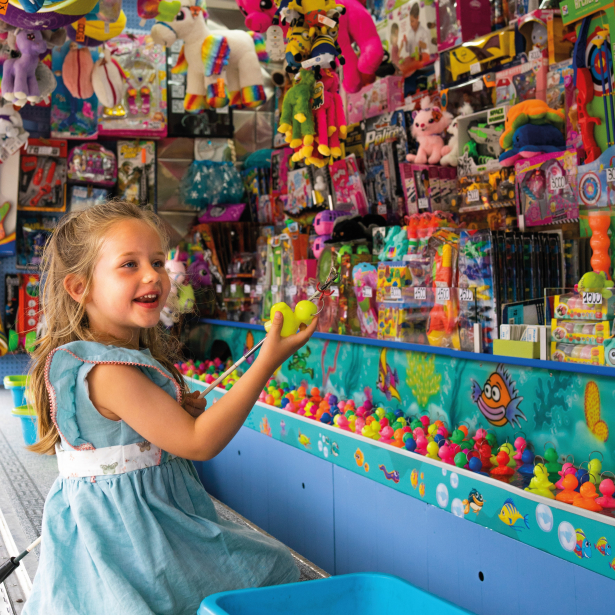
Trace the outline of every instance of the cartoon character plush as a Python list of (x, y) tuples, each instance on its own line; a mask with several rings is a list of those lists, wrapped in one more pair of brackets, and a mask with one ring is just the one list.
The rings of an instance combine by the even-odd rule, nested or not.
[(451, 148), (445, 145), (441, 135), (448, 127), (452, 118), (450, 113), (444, 112), (437, 106), (432, 107), (429, 97), (424, 97), (421, 102), (421, 110), (412, 112), (413, 122), (411, 131), (412, 135), (420, 145), (416, 154), (407, 154), (407, 161), (419, 164), (438, 164), (442, 156), (450, 152)]
[[(151, 32), (154, 42), (169, 47), (178, 39), (182, 39), (184, 44), (176, 65), (171, 71), (175, 73), (187, 72), (187, 83), (184, 107), (188, 113), (198, 113), (210, 107), (217, 108), (229, 105), (234, 108), (256, 108), (266, 101), (261, 70), (254, 39), (249, 33), (237, 30), (210, 31), (206, 23), (207, 14), (200, 4), (201, 0), (181, 0), (181, 4), (177, 2), (170, 3), (163, 0), (159, 5), (159, 12), (170, 4), (179, 9), (172, 21), (166, 20), (153, 25)], [(173, 12), (166, 11), (165, 19)]]
[(444, 154), (440, 160), (440, 164), (443, 166), (448, 166), (457, 167), (459, 155), (458, 138), (458, 122), (460, 117), (473, 113), (472, 107), (466, 102), (461, 108), (458, 116), (453, 119), (447, 129), (447, 131), (451, 136), (448, 143), (450, 150), (448, 153)]
[(286, 60), (287, 64), (286, 71), (292, 73), (297, 73), (301, 66), (301, 62), (305, 60), (309, 57), (311, 49), (311, 37), (309, 36), (308, 29), (301, 20), (290, 27), (287, 35), (286, 54)]
[(311, 106), (310, 102), (314, 91), (315, 77), (311, 71), (301, 69), (299, 75), (300, 80), (295, 83), (284, 96), (281, 116), (278, 131), (286, 135), (286, 140), (295, 151), (293, 158), (296, 162), (302, 158), (309, 158), (313, 150), (314, 132), (314, 125)]
[(321, 30), (323, 26), (327, 26), (326, 19), (334, 20), (336, 16), (343, 14), (346, 10), (343, 5), (338, 5), (335, 0), (291, 0), (287, 6), (287, 11), (295, 11), (303, 16), (306, 28), (308, 26), (310, 38), (314, 36), (318, 30)]
[(606, 300), (613, 296), (613, 290), (614, 284), (612, 281), (608, 280), (606, 275), (603, 271), (597, 272), (591, 271), (584, 274), (579, 281), (575, 288), (576, 291), (580, 293), (587, 292), (600, 292), (605, 300)]
[(173, 258), (166, 261), (165, 268), (171, 280), (171, 289), (165, 305), (160, 316), (161, 320), (165, 326), (170, 327), (178, 320), (180, 313), (188, 312), (192, 310), (195, 304), (195, 297), (193, 288), (188, 284), (185, 283), (187, 277), (185, 264), (179, 260), (179, 249), (176, 249)]
[[(363, 86), (373, 81), (376, 69), (380, 66), (384, 53), (381, 40), (379, 36), (373, 19), (360, 0), (337, 0), (336, 4), (343, 5), (347, 11), (340, 17), (339, 24), (338, 44), (346, 61), (343, 77), (343, 85), (346, 92), (355, 93), (361, 90)], [(278, 9), (272, 0), (235, 0), (246, 19), (246, 28), (264, 34), (272, 23)], [(353, 48), (353, 43), (359, 48), (359, 54)]]
[[(312, 106), (317, 126), (318, 152), (323, 156), (341, 157), (342, 152), (339, 139), (345, 139), (347, 132), (346, 121), (343, 104), (339, 91), (339, 79), (334, 71), (326, 70), (323, 74), (322, 81), (316, 82)], [(310, 162), (317, 164), (316, 160)]]
[(336, 58), (340, 65), (345, 65), (345, 59), (337, 42), (337, 31), (332, 30), (324, 34), (320, 32), (313, 38), (310, 55), (310, 59), (313, 61), (312, 68), (318, 80), (322, 78), (321, 68), (327, 68), (336, 69)]
[(2, 96), (9, 102), (16, 100), (21, 103), (38, 101), (40, 97), (40, 92), (35, 73), (39, 60), (39, 56), (47, 51), (47, 44), (40, 31), (21, 30), (17, 32), (15, 39), (17, 51), (11, 53), (11, 57), (5, 61), (3, 70), (2, 89)]

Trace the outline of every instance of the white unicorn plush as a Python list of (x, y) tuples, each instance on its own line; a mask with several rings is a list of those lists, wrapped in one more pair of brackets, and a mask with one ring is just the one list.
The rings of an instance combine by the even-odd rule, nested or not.
[[(159, 5), (158, 22), (152, 27), (151, 34), (154, 42), (170, 47), (178, 38), (185, 42), (173, 72), (178, 73), (187, 72), (187, 83), (184, 107), (188, 113), (198, 113), (209, 108), (219, 108), (229, 105), (233, 108), (255, 108), (263, 104), (266, 100), (255, 40), (246, 32), (238, 30), (210, 31), (206, 23), (207, 15), (203, 0), (185, 0), (170, 2), (163, 0)], [(259, 47), (264, 46), (259, 38)]]

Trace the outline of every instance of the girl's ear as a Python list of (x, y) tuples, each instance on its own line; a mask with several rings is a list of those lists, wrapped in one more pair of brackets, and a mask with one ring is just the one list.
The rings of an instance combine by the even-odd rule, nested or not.
[(78, 303), (82, 302), (84, 293), (86, 289), (86, 284), (82, 278), (73, 274), (68, 274), (64, 279), (63, 285), (66, 291), (71, 297), (74, 300)]

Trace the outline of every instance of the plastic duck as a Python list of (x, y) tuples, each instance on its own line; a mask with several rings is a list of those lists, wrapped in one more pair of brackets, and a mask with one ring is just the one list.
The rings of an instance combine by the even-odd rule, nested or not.
[[(513, 457), (514, 447), (509, 443), (504, 443), (499, 447), (499, 452), (504, 451), (509, 457), (508, 466), (512, 468), (516, 468), (516, 462)], [(496, 465), (497, 463), (495, 454), (490, 459), (491, 465)]]
[(518, 472), (523, 475), (529, 476), (534, 474), (534, 453), (528, 448), (522, 454), (522, 465), (518, 468)]
[(579, 468), (576, 473), (576, 477), (579, 483), (579, 487), (577, 487), (576, 491), (579, 492), (580, 490), (580, 486), (585, 483), (589, 481), (590, 477), (589, 473), (586, 469), (579, 467)]
[(415, 452), (417, 447), (417, 443), (416, 442), (412, 437), (408, 437), (404, 442), (405, 449), (411, 452)]
[(390, 444), (394, 433), (393, 428), (389, 426), (388, 425), (386, 426), (381, 428), (379, 441), (384, 443), (388, 443)]
[(579, 496), (575, 490), (578, 485), (578, 481), (575, 475), (571, 473), (564, 475), (562, 479), (557, 482), (562, 483), (562, 487), (563, 491), (559, 493), (555, 496), (557, 500), (569, 504), (573, 504), (574, 498)]
[(497, 445), (497, 440), (494, 434), (490, 433), (487, 433), (486, 438), (486, 440), (489, 445), (493, 450)]
[(524, 437), (517, 437), (514, 442), (514, 446), (516, 451), (515, 455), (513, 457), (517, 464), (522, 464), (522, 455), (525, 450), (527, 446), (527, 443)]
[(438, 453), (441, 460), (446, 463), (450, 464), (454, 464), (454, 454), (452, 454), (451, 448), (446, 443), (440, 447)]
[(615, 484), (612, 479), (607, 478), (601, 481), (599, 488), (600, 492), (602, 493), (602, 497), (600, 497), (595, 500), (597, 504), (604, 508), (610, 509), (615, 507), (615, 500), (612, 496), (615, 491)]
[(482, 463), (482, 470), (489, 470), (492, 466), (490, 461), (491, 455), (491, 448), (486, 442), (480, 446), (479, 452), (479, 456)]
[(590, 511), (599, 512), (603, 510), (601, 506), (595, 501), (598, 496), (595, 485), (589, 481), (581, 485), (580, 489), (580, 493), (576, 495), (573, 501), (573, 506), (579, 507)]
[(478, 450), (480, 447), (485, 441), (487, 433), (485, 429), (481, 428), (479, 428), (476, 432), (476, 434), (473, 439), (474, 443), (474, 447)]
[(468, 467), (471, 471), (480, 474), (487, 476), (487, 474), (486, 473), (482, 471), (482, 463), (479, 457), (474, 457), (469, 460)]
[(426, 439), (423, 435), (419, 435), (419, 436), (415, 438), (416, 443), (416, 447), (415, 452), (421, 455), (425, 455), (427, 451), (426, 452), (427, 445), (428, 443)]
[[(564, 489), (563, 483), (563, 479), (564, 479), (566, 475), (572, 474), (576, 474), (576, 469), (572, 463), (567, 462), (563, 464), (562, 469), (557, 473), (561, 476), (560, 480), (555, 483), (556, 489)], [(578, 480), (577, 483), (578, 485)]]
[(559, 473), (562, 468), (562, 466), (558, 461), (559, 456), (554, 448), (547, 448), (544, 454), (545, 462), (546, 460), (545, 466), (548, 472), (551, 474)]
[(429, 416), (425, 415), (424, 415), (419, 418), (424, 430), (427, 430), (430, 424), (430, 420)]
[(503, 450), (496, 455), (496, 461), (498, 466), (490, 470), (491, 475), (503, 477), (510, 476), (514, 473), (514, 469), (508, 466), (510, 459), (508, 453)]
[(440, 458), (438, 454), (439, 452), (439, 447), (437, 443), (435, 442), (429, 442), (426, 447), (426, 457), (433, 459), (439, 460)]
[(589, 479), (594, 485), (598, 486), (601, 482), (602, 462), (598, 459), (594, 458), (589, 461), (588, 465), (588, 469), (590, 477)]
[[(458, 452), (455, 456), (454, 459), (454, 463), (457, 467), (462, 468), (468, 468), (468, 459), (466, 455), (462, 452)], [(481, 466), (482, 468), (482, 463)]]
[(534, 477), (531, 481), (529, 486), (524, 490), (550, 499), (554, 499), (554, 495), (552, 492), (555, 488), (554, 484), (549, 481), (548, 472), (544, 464), (540, 463), (534, 467)]
[(452, 443), (462, 446), (461, 445), (465, 438), (465, 436), (464, 432), (460, 429), (455, 429), (452, 433), (450, 439)]

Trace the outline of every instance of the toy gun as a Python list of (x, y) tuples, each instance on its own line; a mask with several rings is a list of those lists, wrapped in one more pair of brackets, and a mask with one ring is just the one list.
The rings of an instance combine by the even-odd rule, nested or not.
[(493, 156), (499, 156), (500, 152), (499, 141), (501, 135), (503, 131), (504, 126), (495, 127), (484, 124), (479, 124), (468, 129), (468, 133), (473, 140), (477, 143), (485, 146), (489, 154)]
[(600, 119), (590, 116), (586, 108), (592, 101), (594, 97), (592, 74), (586, 64), (586, 53), (587, 35), (590, 23), (590, 18), (586, 17), (583, 21), (576, 41), (573, 53), (573, 67), (574, 83), (578, 90), (577, 101), (577, 110), (578, 122), (586, 155), (585, 163), (589, 163), (597, 159), (602, 153), (594, 138), (594, 126), (602, 124)]

